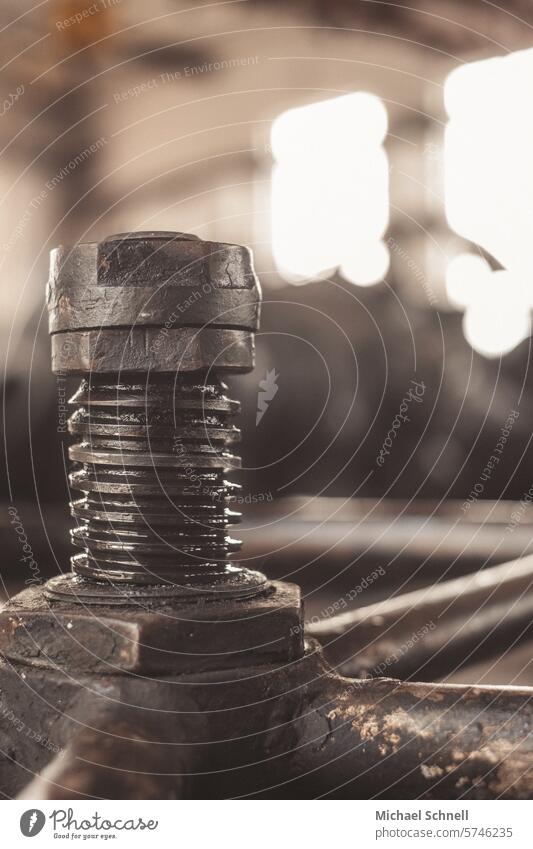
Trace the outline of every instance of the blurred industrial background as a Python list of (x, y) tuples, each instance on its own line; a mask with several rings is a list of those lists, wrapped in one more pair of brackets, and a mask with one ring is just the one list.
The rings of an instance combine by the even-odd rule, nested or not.
[[(252, 246), (265, 297), (255, 370), (232, 387), (243, 403), (243, 494), (245, 554), (273, 574), (297, 577), (307, 588), (310, 606), (338, 575), (366, 574), (375, 562), (388, 563), (390, 589), (520, 555), (530, 548), (529, 513), (532, 491), (530, 313), (533, 302), (533, 99), (533, 11), (527, 0), (510, 0), (500, 7), (482, 0), (413, 0), (409, 6), (379, 0), (229, 1), (191, 4), (168, 0), (50, 0), (38, 3), (5, 1), (1, 7), (0, 180), (1, 345), (3, 354), (5, 498), (17, 505), (43, 575), (68, 568), (65, 400), (70, 384), (51, 375), (45, 307), (49, 249), (58, 244), (94, 240), (128, 230), (175, 230)], [(17, 541), (4, 514), (2, 576), (9, 589), (24, 584)], [(516, 509), (493, 504), (501, 499), (522, 502)]]

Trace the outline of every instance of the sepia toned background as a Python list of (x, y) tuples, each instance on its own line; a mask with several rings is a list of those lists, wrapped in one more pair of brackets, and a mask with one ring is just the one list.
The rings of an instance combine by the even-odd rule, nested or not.
[[(386, 593), (517, 556), (529, 550), (533, 471), (531, 439), (530, 311), (533, 304), (533, 9), (523, 0), (497, 5), (479, 0), (415, 0), (409, 6), (376, 0), (174, 2), (127, 0), (4, 2), (0, 11), (0, 321), (3, 370), (5, 499), (16, 504), (44, 575), (69, 568), (65, 412), (70, 386), (50, 375), (45, 295), (49, 250), (58, 244), (94, 240), (129, 230), (175, 230), (252, 246), (265, 300), (255, 373), (233, 381), (232, 392), (243, 401), (243, 491), (245, 555), (272, 575), (293, 576), (305, 585), (310, 609), (320, 609), (341, 587), (385, 560), (390, 566)], [(23, 584), (16, 539), (4, 515), (2, 576), (8, 592)], [(268, 404), (257, 424), (260, 393)], [(499, 503), (500, 499), (523, 503), (519, 510)]]

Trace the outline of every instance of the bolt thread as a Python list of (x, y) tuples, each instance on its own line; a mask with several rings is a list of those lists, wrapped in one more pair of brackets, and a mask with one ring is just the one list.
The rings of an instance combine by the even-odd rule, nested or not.
[(160, 374), (149, 376), (144, 383), (137, 377), (92, 376), (83, 381), (70, 402), (78, 407), (69, 420), (69, 431), (80, 440), (69, 448), (70, 459), (76, 464), (69, 477), (71, 487), (84, 493), (81, 499), (71, 502), (71, 512), (77, 523), (71, 533), (73, 545), (84, 550), (72, 557), (72, 571), (90, 580), (142, 584), (171, 584), (177, 594), (251, 594), (266, 584), (264, 576), (230, 563), (229, 557), (242, 544), (228, 535), (229, 526), (241, 520), (240, 514), (230, 509), (231, 498), (240, 487), (224, 478), (227, 470), (240, 467), (240, 459), (231, 452), (240, 439), (240, 431), (231, 421), (241, 406), (226, 396), (226, 386), (216, 377), (205, 383), (197, 376)]

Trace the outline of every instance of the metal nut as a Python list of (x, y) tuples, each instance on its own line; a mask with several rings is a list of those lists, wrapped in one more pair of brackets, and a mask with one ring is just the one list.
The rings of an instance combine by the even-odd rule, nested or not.
[(182, 234), (139, 234), (110, 237), (103, 242), (81, 244), (70, 248), (61, 246), (51, 252), (51, 264), (48, 294), (51, 333), (79, 329), (96, 329), (107, 326), (165, 325), (171, 315), (173, 326), (191, 326), (207, 322), (220, 326), (256, 330), (258, 325), (260, 292), (249, 249), (242, 246), (204, 241)]
[(253, 331), (258, 329), (261, 292), (249, 249), (242, 246), (204, 241), (190, 234), (150, 232), (114, 235), (99, 243), (85, 243), (70, 248), (62, 246), (52, 251), (50, 275), (47, 292), (52, 350), (53, 370), (71, 373), (134, 371), (190, 371), (215, 366), (224, 370), (248, 371), (253, 368)]

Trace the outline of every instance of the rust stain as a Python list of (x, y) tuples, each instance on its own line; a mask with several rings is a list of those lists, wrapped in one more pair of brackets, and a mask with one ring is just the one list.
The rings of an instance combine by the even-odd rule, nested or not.
[(417, 699), (435, 702), (440, 702), (444, 699), (444, 695), (442, 692), (438, 692), (434, 690), (431, 690), (426, 687), (420, 686), (415, 684), (410, 687), (410, 693)]
[(440, 777), (444, 774), (443, 768), (437, 765), (421, 764), (420, 769), (422, 774), (426, 779), (431, 780)]

